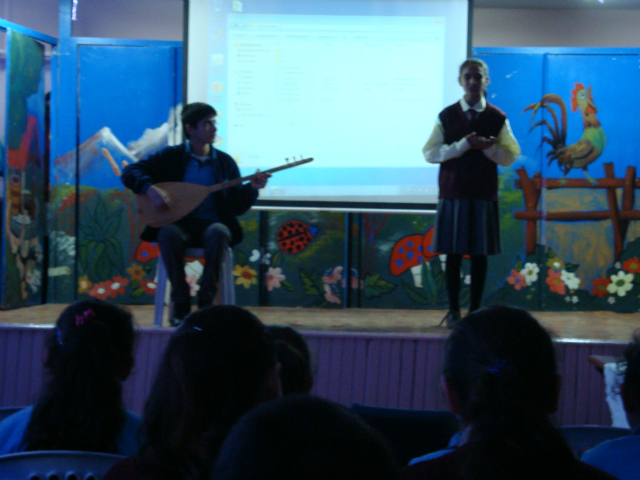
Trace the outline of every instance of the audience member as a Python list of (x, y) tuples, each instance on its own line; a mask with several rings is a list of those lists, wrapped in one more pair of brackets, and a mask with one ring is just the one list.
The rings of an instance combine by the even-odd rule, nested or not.
[(634, 480), (640, 477), (640, 330), (634, 336), (633, 341), (625, 351), (624, 380), (620, 391), (629, 424), (633, 430), (630, 436), (623, 437), (605, 442), (586, 452), (581, 459), (586, 463), (595, 466), (616, 476), (621, 480)]
[(396, 478), (396, 469), (393, 454), (381, 435), (363, 422), (360, 418), (343, 407), (325, 400), (305, 395), (293, 395), (262, 405), (243, 417), (233, 429), (222, 446), (211, 480), (378, 480), (388, 480)]
[(45, 365), (46, 381), (42, 395), (36, 404), (21, 410), (0, 423), (0, 454), (38, 450), (67, 450), (104, 452), (126, 455), (135, 454), (139, 449), (138, 434), (140, 417), (126, 410), (123, 405), (121, 382), (127, 378), (133, 366), (133, 346), (135, 338), (131, 312), (119, 306), (96, 299), (75, 302), (62, 312), (48, 341)]
[(281, 386), (283, 395), (307, 393), (310, 393), (314, 383), (312, 361), (310, 350), (306, 341), (302, 335), (297, 331), (289, 326), (275, 325), (271, 325), (266, 328), (275, 343), (277, 361), (281, 364), (280, 375)]
[(236, 306), (212, 306), (198, 310), (185, 318), (178, 334), (173, 335), (164, 353), (143, 414), (143, 423), (146, 439), (138, 454), (115, 465), (103, 480), (124, 479), (132, 480), (139, 479), (184, 479), (195, 480), (208, 478), (221, 444), (231, 428), (243, 414), (261, 402), (280, 396), (278, 372), (273, 343), (262, 323), (250, 312)]
[(527, 480), (612, 479), (610, 475), (576, 460), (560, 434), (552, 425), (549, 415), (556, 410), (560, 385), (554, 349), (550, 336), (528, 312), (516, 308), (496, 306), (474, 312), (465, 317), (449, 336), (446, 345), (442, 381), (442, 388), (452, 412), (460, 417), (463, 428), (454, 447), (432, 455), (431, 459), (410, 465), (401, 471), (401, 479), (436, 479), (493, 480), (512, 479)]

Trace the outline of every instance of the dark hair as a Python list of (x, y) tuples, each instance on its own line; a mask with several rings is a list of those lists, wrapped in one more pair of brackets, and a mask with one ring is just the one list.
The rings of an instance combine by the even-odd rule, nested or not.
[(482, 60), (478, 58), (468, 58), (460, 65), (459, 72), (460, 77), (465, 69), (470, 66), (475, 66), (484, 71), (485, 76), (489, 77), (489, 68), (487, 64)]
[(624, 385), (630, 395), (627, 397), (634, 399), (637, 403), (635, 407), (637, 414), (640, 410), (640, 330), (637, 330), (633, 336), (632, 342), (626, 348), (624, 352), (625, 367), (624, 368)]
[(196, 102), (185, 105), (182, 110), (181, 118), (183, 127), (183, 131), (186, 138), (190, 138), (186, 130), (186, 124), (196, 129), (199, 122), (205, 118), (212, 116), (216, 116), (217, 114), (216, 110), (211, 106), (205, 103), (200, 102)]
[(128, 375), (133, 362), (132, 355), (135, 336), (131, 312), (119, 306), (95, 298), (77, 302), (67, 307), (58, 318), (55, 328), (47, 343), (48, 354), (45, 364), (47, 378), (43, 393), (34, 408), (25, 436), (27, 450), (73, 450), (103, 452), (115, 452), (118, 436), (125, 422), (125, 413), (122, 401), (121, 381)]
[(268, 332), (275, 342), (276, 354), (277, 361), (281, 364), (280, 375), (282, 391), (283, 395), (302, 393), (309, 393), (314, 384), (311, 354), (307, 343), (303, 336), (297, 331), (289, 326), (275, 325), (270, 325), (266, 327)]
[(265, 381), (267, 373), (276, 363), (273, 343), (260, 320), (247, 310), (233, 306), (212, 306), (197, 311), (186, 317), (179, 333), (172, 337), (164, 353), (144, 411), (143, 419), (146, 441), (137, 457), (138, 466), (155, 478), (187, 478), (192, 479), (207, 478), (222, 441), (240, 416), (265, 399)]
[(359, 417), (340, 405), (307, 395), (293, 395), (264, 404), (244, 416), (232, 430), (222, 446), (211, 480), (345, 480), (350, 479), (387, 480), (396, 478), (396, 467), (392, 452), (380, 434), (362, 421)]
[(458, 396), (463, 421), (471, 426), (470, 449), (465, 479), (550, 478), (568, 478), (576, 465), (576, 461), (563, 439), (550, 422), (549, 415), (555, 410), (558, 386), (557, 367), (554, 348), (550, 335), (529, 313), (521, 309), (503, 306), (494, 306), (474, 312), (465, 317), (449, 336), (446, 345), (443, 373)]

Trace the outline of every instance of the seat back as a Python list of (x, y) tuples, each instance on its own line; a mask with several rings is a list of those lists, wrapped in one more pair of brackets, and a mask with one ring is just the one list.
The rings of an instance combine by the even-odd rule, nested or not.
[(4, 407), (0, 408), (0, 422), (6, 418), (21, 410), (26, 407)]
[(631, 430), (623, 428), (602, 426), (596, 426), (587, 425), (583, 426), (564, 426), (559, 428), (560, 432), (563, 434), (575, 456), (579, 459), (583, 453), (601, 443), (605, 441), (625, 436), (630, 434)]
[(67, 451), (34, 451), (0, 456), (0, 479), (23, 480), (100, 480), (113, 465), (125, 457), (117, 455), (102, 453)]
[(357, 414), (369, 425), (380, 432), (388, 441), (395, 453), (399, 466), (404, 466), (413, 458), (429, 453), (446, 448), (451, 437), (458, 431), (459, 427), (457, 419), (451, 412), (443, 410), (419, 410), (376, 407), (357, 404), (353, 404), (350, 409)]

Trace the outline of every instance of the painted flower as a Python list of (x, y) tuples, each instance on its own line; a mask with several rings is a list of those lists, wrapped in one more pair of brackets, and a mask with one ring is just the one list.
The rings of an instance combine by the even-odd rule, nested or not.
[(88, 292), (90, 296), (100, 299), (105, 300), (110, 296), (111, 285), (112, 281), (107, 281), (94, 284), (92, 288)]
[(525, 286), (526, 286), (526, 281), (525, 276), (516, 270), (512, 268), (511, 273), (507, 280), (509, 284), (513, 285), (516, 290), (519, 290)]
[(341, 301), (334, 291), (331, 284), (325, 283), (324, 286), (324, 290), (325, 292), (324, 297), (328, 302), (337, 304), (341, 304)]
[(252, 284), (257, 284), (257, 272), (249, 267), (248, 265), (243, 266), (235, 265), (233, 273), (234, 276), (238, 277), (235, 281), (235, 285), (241, 285), (248, 290)]
[(75, 237), (67, 235), (64, 231), (52, 231), (49, 236), (54, 250), (58, 253), (67, 255), (69, 257), (74, 257), (76, 252), (75, 247)]
[(621, 267), (621, 263), (619, 262), (615, 262), (614, 265), (615, 268), (620, 269)]
[(564, 264), (561, 260), (556, 257), (552, 257), (547, 260), (546, 265), (546, 266), (557, 271), (564, 269)]
[(616, 274), (614, 274), (610, 277), (611, 283), (607, 285), (607, 291), (611, 294), (616, 294), (621, 297), (625, 296), (627, 292), (633, 288), (633, 283), (634, 275), (631, 273), (625, 273), (624, 271), (620, 271)]
[(615, 297), (611, 296), (607, 299), (607, 302), (612, 305), (615, 303)]
[(134, 263), (131, 267), (127, 268), (126, 271), (129, 275), (132, 281), (141, 281), (145, 274), (145, 272), (142, 266), (138, 264)]
[(566, 291), (566, 287), (565, 283), (561, 280), (561, 272), (550, 268), (547, 272), (547, 277), (545, 281), (549, 287), (550, 291), (558, 294), (565, 295)]
[(185, 279), (189, 287), (191, 297), (195, 297), (200, 288), (200, 286), (197, 282), (199, 277), (195, 274), (191, 274), (193, 275), (187, 275)]
[(87, 275), (83, 275), (85, 276), (80, 277), (78, 281), (78, 293), (87, 293), (92, 286), (94, 284), (89, 280)]
[(35, 268), (32, 268), (27, 271), (25, 280), (27, 284), (31, 289), (32, 293), (36, 293), (41, 285), (41, 271)]
[(335, 268), (327, 270), (322, 278), (322, 282), (326, 284), (337, 284), (342, 279), (342, 275), (343, 267), (341, 266), (336, 266)]
[(269, 253), (261, 254), (260, 250), (256, 249), (253, 249), (250, 258), (249, 256), (249, 261), (252, 262), (256, 262), (260, 260), (262, 264), (269, 265), (270, 265), (271, 261), (271, 256), (273, 256)]
[(570, 302), (574, 304), (578, 303), (579, 300), (577, 296), (576, 295), (570, 296), (569, 295), (565, 297), (565, 301), (569, 303)]
[(125, 294), (125, 288), (123, 288), (129, 284), (129, 280), (121, 276), (115, 276), (109, 287), (109, 296), (114, 298), (118, 295)]
[[(359, 289), (363, 289), (364, 287), (364, 281), (359, 279), (359, 275), (357, 269), (356, 269), (352, 267), (351, 270), (350, 283), (351, 288), (356, 290)], [(346, 279), (342, 278), (341, 282), (341, 286), (344, 288), (346, 285)]]
[(538, 274), (540, 270), (537, 264), (532, 262), (528, 262), (524, 266), (524, 268), (519, 272), (525, 277), (526, 285), (529, 286), (535, 283), (538, 279)]
[(591, 294), (600, 298), (602, 298), (608, 294), (607, 286), (611, 283), (611, 279), (601, 276), (592, 281), (592, 286), (595, 287), (591, 290)]
[(271, 291), (275, 288), (281, 288), (281, 282), (286, 279), (286, 276), (282, 274), (282, 269), (279, 267), (274, 268), (270, 266), (266, 274), (266, 282), (267, 290)]
[(141, 284), (144, 290), (144, 293), (151, 295), (155, 295), (156, 287), (157, 289), (157, 284), (155, 281), (151, 280), (146, 280), (148, 281), (143, 281)]
[(565, 270), (561, 270), (561, 279), (570, 290), (574, 290), (578, 289), (581, 279), (572, 272), (568, 272)]
[(640, 260), (638, 257), (634, 257), (627, 260), (622, 264), (622, 269), (626, 271), (626, 272), (635, 273), (640, 273)]

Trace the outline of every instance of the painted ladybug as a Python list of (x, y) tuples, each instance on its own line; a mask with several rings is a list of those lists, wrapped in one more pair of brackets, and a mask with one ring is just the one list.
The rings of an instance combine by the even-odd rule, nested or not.
[(290, 220), (281, 225), (277, 232), (277, 236), (276, 237), (278, 245), (285, 253), (293, 254), (298, 253), (306, 248), (317, 233), (318, 229), (303, 222), (295, 220)]

